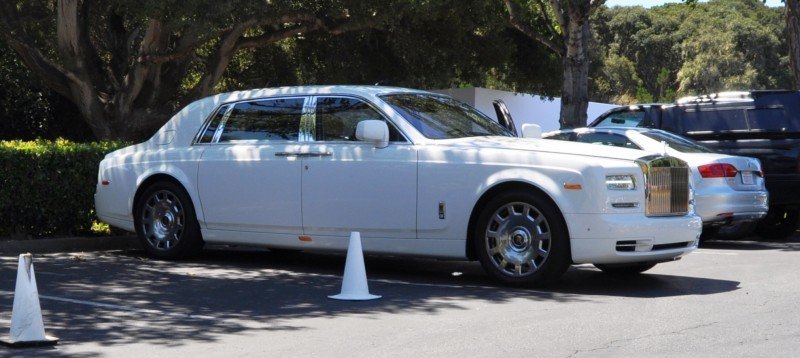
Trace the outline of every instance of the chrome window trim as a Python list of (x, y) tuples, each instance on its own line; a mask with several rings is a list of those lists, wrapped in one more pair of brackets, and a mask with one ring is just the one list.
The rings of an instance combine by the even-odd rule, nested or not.
[[(310, 96), (313, 97), (313, 105), (311, 109), (311, 120), (309, 123), (314, 130), (316, 127), (316, 110), (317, 98), (321, 97), (328, 98), (346, 98), (355, 99), (365, 103), (372, 109), (376, 111), (387, 123), (387, 125), (390, 125), (403, 137), (404, 141), (390, 141), (389, 144), (409, 144), (413, 143), (409, 140), (407, 135), (394, 123), (388, 115), (369, 100), (361, 96), (348, 94), (315, 94)], [(317, 141), (313, 131), (309, 131), (312, 136), (313, 140), (309, 140), (310, 143), (342, 143), (353, 144), (353, 141)]]
[(210, 143), (217, 143), (222, 133), (223, 128), (229, 117), (234, 107), (234, 105), (229, 105), (224, 115), (215, 131), (214, 135)]
[[(220, 108), (224, 106), (229, 105), (229, 103), (223, 103), (216, 107), (212, 112), (204, 121), (202, 125), (192, 141), (191, 145), (197, 144), (201, 145), (214, 144), (214, 137), (216, 137), (216, 130), (214, 136), (210, 143), (200, 143), (202, 136), (205, 132), (210, 124), (219, 112)], [(226, 111), (222, 120), (221, 118), (220, 124), (222, 123), (230, 112), (232, 106), (229, 106)], [(216, 129), (219, 130), (219, 127)]]

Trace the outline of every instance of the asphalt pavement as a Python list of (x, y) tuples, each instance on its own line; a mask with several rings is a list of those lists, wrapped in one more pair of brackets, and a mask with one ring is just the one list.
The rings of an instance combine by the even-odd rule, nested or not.
[[(383, 295), (381, 300), (359, 302), (337, 301), (326, 297), (339, 292), (345, 256), (334, 254), (232, 249), (208, 249), (201, 258), (178, 262), (152, 260), (136, 249), (34, 255), (34, 263), (47, 333), (62, 339), (57, 347), (14, 350), (0, 347), (0, 356), (140, 357), (145, 356), (213, 357), (260, 356), (288, 357), (327, 356), (533, 356), (556, 357), (638, 356), (714, 356), (794, 357), (800, 353), (800, 234), (785, 242), (713, 241), (680, 261), (662, 264), (642, 275), (627, 278), (606, 275), (589, 265), (573, 266), (559, 282), (545, 289), (522, 289), (499, 286), (485, 275), (478, 263), (394, 257), (367, 257), (366, 263), (371, 293)], [(0, 257), (0, 334), (10, 323), (17, 257), (7, 254)]]

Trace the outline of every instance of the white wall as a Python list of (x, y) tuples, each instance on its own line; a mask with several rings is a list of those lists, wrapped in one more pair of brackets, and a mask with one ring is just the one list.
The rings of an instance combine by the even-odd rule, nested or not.
[[(517, 127), (518, 133), (521, 133), (521, 125), (527, 123), (539, 124), (544, 132), (559, 130), (558, 118), (560, 111), (560, 98), (555, 98), (551, 100), (535, 95), (510, 92), (481, 88), (456, 88), (431, 91), (449, 95), (471, 105), (491, 118), (497, 119), (492, 103), (495, 99), (501, 99), (507, 106)], [(587, 124), (606, 111), (617, 106), (612, 104), (590, 102), (588, 107)]]

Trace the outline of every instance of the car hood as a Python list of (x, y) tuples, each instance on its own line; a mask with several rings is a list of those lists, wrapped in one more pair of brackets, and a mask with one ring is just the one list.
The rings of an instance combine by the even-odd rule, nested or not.
[(545, 152), (567, 154), (587, 157), (617, 159), (626, 160), (633, 160), (653, 154), (642, 150), (583, 143), (563, 141), (559, 140), (523, 138), (494, 136), (492, 137), (472, 137), (453, 139), (439, 140), (435, 142), (438, 145), (443, 145), (468, 148), (486, 148), (505, 149), (525, 151)]

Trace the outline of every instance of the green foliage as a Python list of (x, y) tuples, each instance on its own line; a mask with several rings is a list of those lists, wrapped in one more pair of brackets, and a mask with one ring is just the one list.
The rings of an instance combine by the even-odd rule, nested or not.
[(92, 229), (94, 214), (93, 208), (98, 166), (104, 155), (128, 144), (119, 142), (75, 143), (60, 139), (55, 141), (0, 141), (0, 236), (10, 236), (17, 237), (87, 233)]
[(316, 84), (382, 84), (415, 88), (432, 89), (467, 86), (486, 86), (502, 89), (529, 90), (553, 95), (560, 86), (561, 70), (560, 61), (545, 50), (507, 27), (500, 2), (477, 0), (440, 0), (421, 3), (416, 1), (398, 1), (387, 3), (382, 11), (389, 11), (394, 15), (378, 28), (332, 36), (328, 34), (313, 34), (284, 40), (274, 45), (238, 54), (228, 68), (225, 78), (217, 89), (223, 91), (247, 88)]
[[(720, 91), (777, 88), (791, 88), (791, 76), (785, 32), (785, 21), (782, 9), (766, 7), (760, 0), (713, 0), (708, 2), (696, 2), (692, 7), (685, 4), (672, 4), (646, 9), (639, 7), (615, 7), (598, 12), (593, 20), (595, 33), (594, 50), (597, 60), (592, 70), (594, 100), (620, 102), (620, 94), (634, 94), (633, 102), (660, 101), (673, 101), (676, 96)], [(640, 91), (639, 86), (629, 83), (610, 92), (608, 86), (618, 74), (619, 55), (633, 63), (635, 73), (645, 91)]]

